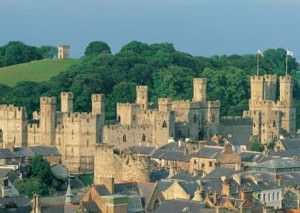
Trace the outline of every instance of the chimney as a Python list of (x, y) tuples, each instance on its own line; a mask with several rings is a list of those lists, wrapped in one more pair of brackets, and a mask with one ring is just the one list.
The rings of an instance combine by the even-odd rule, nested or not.
[(218, 201), (218, 195), (216, 191), (213, 196), (213, 204), (216, 205), (217, 205)]
[(226, 178), (222, 177), (222, 190), (221, 194), (224, 195), (225, 195), (229, 196), (230, 194), (230, 187), (229, 180), (225, 177)]

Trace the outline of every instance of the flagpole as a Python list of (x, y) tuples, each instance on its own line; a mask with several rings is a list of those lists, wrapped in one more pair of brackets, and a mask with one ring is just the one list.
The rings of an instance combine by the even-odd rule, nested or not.
[(259, 54), (257, 54), (257, 77), (259, 74)]
[(288, 74), (288, 54), (286, 54), (286, 77)]

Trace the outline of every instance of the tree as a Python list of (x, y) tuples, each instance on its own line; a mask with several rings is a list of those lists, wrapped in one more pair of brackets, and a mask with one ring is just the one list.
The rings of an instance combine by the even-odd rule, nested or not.
[(264, 144), (263, 146), (260, 142), (259, 144), (258, 138), (254, 137), (256, 138), (254, 138), (251, 140), (249, 142), (247, 146), (247, 149), (251, 151), (255, 151), (260, 152), (264, 151)]
[(40, 156), (35, 156), (37, 157), (32, 158), (29, 163), (30, 169), (30, 176), (33, 177), (37, 178), (42, 182), (46, 184), (50, 184), (52, 180), (52, 175), (49, 162), (45, 160)]
[(100, 41), (94, 41), (89, 43), (85, 50), (85, 56), (95, 56), (103, 53), (110, 54), (111, 54), (111, 50), (108, 44), (104, 42)]
[(49, 187), (43, 182), (38, 178), (34, 178), (36, 177), (25, 180), (16, 180), (15, 184), (17, 188), (21, 194), (24, 194), (30, 197), (33, 197), (34, 194), (38, 194), (39, 195), (44, 196), (49, 194)]
[(57, 54), (58, 50), (57, 47), (53, 46), (40, 46), (42, 47), (38, 48), (38, 52), (42, 57), (42, 58), (46, 59), (44, 58), (54, 59), (52, 58), (57, 58)]

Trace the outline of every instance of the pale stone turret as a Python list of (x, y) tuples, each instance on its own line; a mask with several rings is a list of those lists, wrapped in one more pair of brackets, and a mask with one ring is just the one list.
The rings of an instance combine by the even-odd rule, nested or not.
[(61, 95), (61, 112), (72, 113), (73, 113), (73, 97), (74, 99), (73, 93), (69, 92), (62, 92)]
[(148, 106), (147, 107), (148, 103), (148, 90), (147, 86), (137, 86), (136, 89), (136, 103), (139, 107), (140, 109), (147, 110)]
[(193, 81), (193, 101), (202, 101), (202, 102), (206, 101), (206, 86), (207, 82), (205, 78), (194, 78)]
[(53, 145), (55, 141), (55, 137), (56, 115), (56, 97), (41, 97), (40, 100), (40, 123), (41, 145)]

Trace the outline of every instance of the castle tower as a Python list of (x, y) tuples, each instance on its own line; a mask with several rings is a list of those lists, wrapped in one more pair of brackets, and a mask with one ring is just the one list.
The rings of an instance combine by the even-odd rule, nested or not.
[(288, 105), (291, 106), (293, 102), (293, 84), (291, 76), (287, 75), (288, 76), (281, 76), (280, 79), (280, 101), (284, 102)]
[(73, 113), (73, 93), (69, 92), (62, 92), (61, 95), (61, 112), (72, 113)]
[(275, 75), (264, 75), (264, 100), (270, 100), (275, 101), (276, 99), (276, 90), (277, 80), (277, 76)]
[(55, 142), (55, 131), (56, 111), (56, 98), (54, 97), (41, 97), (40, 100), (40, 125), (41, 141), (41, 145), (53, 145)]
[(282, 112), (282, 126), (281, 124), (282, 129), (286, 131), (286, 133), (291, 134), (295, 134), (296, 130), (296, 108), (294, 107), (293, 100), (293, 84), (291, 76), (287, 75), (288, 76), (281, 76), (280, 79), (280, 106), (279, 106)]
[(264, 100), (264, 77), (262, 76), (254, 75), (256, 76), (251, 76), (251, 100)]
[(199, 101), (203, 102), (206, 101), (206, 86), (207, 82), (205, 78), (194, 78), (193, 81), (193, 101)]
[(172, 110), (172, 99), (170, 98), (158, 98), (158, 104), (159, 112), (167, 112)]
[(70, 46), (68, 45), (61, 45), (59, 46), (58, 47), (58, 59), (69, 59), (70, 57)]
[(105, 110), (105, 98), (104, 94), (92, 94), (92, 98), (91, 96), (92, 102), (92, 113), (97, 114), (103, 114), (104, 116)]
[(137, 86), (136, 89), (136, 104), (138, 104), (140, 109), (147, 110), (148, 106), (147, 108), (148, 102), (148, 90), (147, 86)]

